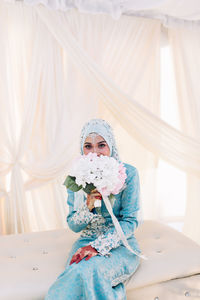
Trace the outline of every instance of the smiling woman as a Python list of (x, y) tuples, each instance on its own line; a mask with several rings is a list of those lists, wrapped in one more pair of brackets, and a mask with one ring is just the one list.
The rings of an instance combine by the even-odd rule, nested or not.
[[(105, 204), (101, 194), (96, 189), (91, 193), (84, 196), (82, 204), (77, 207), (75, 204), (77, 193), (68, 189), (68, 197), (69, 213), (67, 217), (69, 228), (76, 232), (82, 232), (79, 238), (73, 245), (67, 261), (66, 268), (50, 288), (46, 296), (45, 300), (63, 299), (80, 299), (85, 300), (90, 299), (105, 300), (126, 299), (126, 293), (124, 284), (133, 274), (139, 266), (141, 250), (134, 236), (134, 232), (138, 225), (137, 214), (139, 209), (140, 189), (140, 185), (138, 172), (136, 168), (124, 163), (126, 180), (122, 190), (115, 197), (115, 201), (113, 204), (113, 212), (116, 217), (127, 240), (133, 252), (123, 246), (122, 240), (115, 227)], [(110, 156), (120, 162), (116, 145), (112, 130), (108, 123), (101, 119), (93, 119), (83, 127), (81, 137), (81, 154), (95, 153), (99, 156)], [(101, 201), (101, 209), (96, 211), (94, 203), (97, 199)]]

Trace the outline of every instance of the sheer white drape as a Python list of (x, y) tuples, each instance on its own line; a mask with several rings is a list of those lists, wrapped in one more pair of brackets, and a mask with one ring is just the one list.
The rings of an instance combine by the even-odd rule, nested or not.
[[(59, 42), (78, 66), (81, 71), (87, 76), (91, 83), (102, 96), (102, 100), (109, 109), (114, 115), (119, 114), (120, 116), (119, 121), (125, 129), (134, 136), (151, 151), (161, 156), (165, 159), (184, 170), (200, 176), (200, 159), (199, 155), (200, 151), (200, 141), (184, 134), (170, 126), (155, 115), (148, 109), (141, 105), (118, 87), (115, 83), (106, 73), (101, 71), (101, 69), (96, 62), (91, 59), (72, 35), (66, 23), (66, 18), (68, 18), (68, 14), (64, 14), (59, 12), (51, 11), (43, 7), (36, 7), (37, 13), (44, 22), (49, 30)], [(145, 58), (145, 62), (141, 59), (141, 63), (144, 67), (151, 53), (147, 52)], [(144, 42), (143, 47), (148, 46), (149, 39), (151, 40), (153, 32), (150, 32), (147, 41)], [(150, 27), (154, 21), (150, 21), (146, 28)], [(159, 40), (159, 29), (157, 32), (157, 40)], [(146, 72), (142, 68), (138, 68), (141, 72)], [(139, 77), (144, 75), (140, 72)], [(160, 26), (158, 21), (157, 28)], [(159, 60), (157, 56), (157, 65)], [(137, 22), (141, 22), (140, 18)], [(145, 26), (143, 22), (141, 26)], [(127, 59), (125, 55), (123, 59)]]
[[(180, 121), (183, 132), (199, 141), (200, 139), (200, 88), (199, 84), (200, 72), (200, 29), (190, 30), (192, 29), (170, 28), (169, 31), (169, 40), (172, 51), (177, 87), (177, 93), (180, 115)], [(200, 220), (199, 216), (200, 206), (200, 178), (195, 176), (194, 174), (188, 173), (187, 176), (187, 201), (183, 232), (195, 240), (200, 243)]]
[[(19, 133), (15, 140), (4, 131), (0, 132), (3, 141), (1, 151), (2, 155), (1, 164), (2, 176), (11, 170), (11, 193), (6, 190), (5, 175), (1, 180), (1, 202), (4, 233), (32, 230), (47, 229), (64, 226), (65, 220), (65, 191), (60, 187), (63, 176), (67, 171), (70, 162), (78, 150), (79, 132), (83, 123), (91, 117), (101, 116), (107, 119), (113, 126), (117, 136), (122, 159), (135, 165), (140, 169), (144, 218), (159, 218), (159, 207), (155, 197), (155, 179), (157, 160), (161, 157), (177, 167), (200, 178), (200, 141), (189, 133), (177, 131), (159, 118), (159, 55), (160, 21), (124, 16), (117, 22), (105, 15), (82, 15), (73, 10), (66, 13), (46, 9), (42, 6), (28, 7), (18, 3), (17, 5), (1, 4), (0, 21), (16, 29), (16, 24), (22, 24), (26, 15), (25, 36), (22, 29), (22, 50), (10, 47), (10, 52), (2, 50), (1, 60), (15, 69), (16, 75), (11, 68), (5, 67), (1, 80), (2, 89), (0, 99), (4, 108), (1, 118), (3, 128), (12, 127), (4, 113), (12, 113), (13, 106), (8, 104), (11, 99), (15, 98), (18, 115)], [(7, 75), (9, 70), (11, 78), (14, 74), (19, 78), (23, 78), (19, 85), (13, 80), (19, 89), (19, 94), (14, 87), (12, 94), (8, 95), (10, 81)], [(1, 25), (1, 40), (7, 45), (6, 34)], [(12, 57), (18, 58), (16, 64), (10, 61)], [(16, 123), (11, 131), (16, 132)], [(7, 212), (12, 212), (12, 216), (7, 216)], [(25, 211), (27, 219), (22, 218)], [(15, 220), (11, 227), (11, 220)], [(15, 210), (13, 204), (17, 206)]]
[[(1, 71), (0, 90), (1, 154), (1, 216), (2, 230), (5, 234), (35, 230), (41, 230), (62, 227), (66, 224), (65, 219), (66, 210), (65, 203), (66, 191), (61, 185), (62, 181), (57, 182), (62, 175), (67, 173), (68, 166), (78, 149), (78, 141), (80, 126), (88, 119), (95, 115), (97, 104), (86, 94), (87, 86), (84, 82), (84, 77), (77, 71), (72, 77), (74, 65), (68, 63), (68, 57), (39, 19), (34, 10), (20, 4), (16, 5), (6, 5), (1, 3), (0, 16), (0, 38), (2, 45), (0, 49)], [(81, 115), (76, 114), (77, 108), (81, 109)], [(80, 104), (82, 100), (85, 104), (82, 108)], [(76, 85), (77, 81), (79, 85), (77, 90)]]

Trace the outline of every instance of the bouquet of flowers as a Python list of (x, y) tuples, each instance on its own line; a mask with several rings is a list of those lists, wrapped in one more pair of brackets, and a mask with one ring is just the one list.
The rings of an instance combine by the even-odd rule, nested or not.
[(114, 195), (115, 195), (122, 191), (126, 187), (125, 182), (127, 177), (126, 173), (126, 169), (123, 164), (118, 161), (112, 157), (104, 156), (103, 155), (99, 156), (95, 153), (90, 152), (89, 154), (83, 155), (75, 162), (64, 183), (66, 187), (74, 192), (76, 192), (82, 189), (88, 194), (95, 189), (101, 194), (106, 207), (111, 216), (113, 223), (120, 238), (125, 246), (133, 253), (145, 259), (146, 257), (135, 252), (132, 249), (128, 243), (119, 223), (117, 219), (113, 213), (112, 204), (115, 199)]
[(96, 153), (91, 152), (87, 155), (82, 155), (76, 162), (73, 166), (71, 170), (64, 183), (65, 186), (74, 192), (76, 192), (82, 189), (88, 194), (95, 189), (101, 194), (103, 198), (107, 196), (111, 202), (114, 200), (114, 196), (125, 188), (126, 170), (123, 164), (124, 163), (120, 163), (112, 157), (105, 156), (101, 155), (99, 158)]

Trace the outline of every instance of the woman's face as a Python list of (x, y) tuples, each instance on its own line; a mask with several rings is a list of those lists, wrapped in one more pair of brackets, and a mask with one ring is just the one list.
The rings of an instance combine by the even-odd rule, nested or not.
[(108, 156), (110, 156), (110, 150), (108, 145), (102, 136), (94, 134), (95, 135), (91, 134), (93, 135), (88, 136), (85, 140), (83, 147), (83, 152), (86, 156), (89, 152), (96, 153), (97, 153), (97, 156), (103, 155)]

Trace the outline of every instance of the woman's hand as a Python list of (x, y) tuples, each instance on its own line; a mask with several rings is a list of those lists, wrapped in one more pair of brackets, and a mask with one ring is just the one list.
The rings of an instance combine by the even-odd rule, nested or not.
[(90, 211), (94, 208), (94, 202), (97, 200), (102, 200), (102, 196), (95, 188), (91, 193), (87, 195), (87, 199), (86, 203)]
[(74, 263), (75, 261), (76, 263), (76, 264), (80, 262), (83, 258), (87, 256), (88, 257), (84, 260), (88, 260), (92, 257), (97, 255), (98, 254), (97, 250), (90, 245), (83, 247), (78, 249), (74, 255), (73, 254), (72, 258), (70, 262), (70, 265)]

